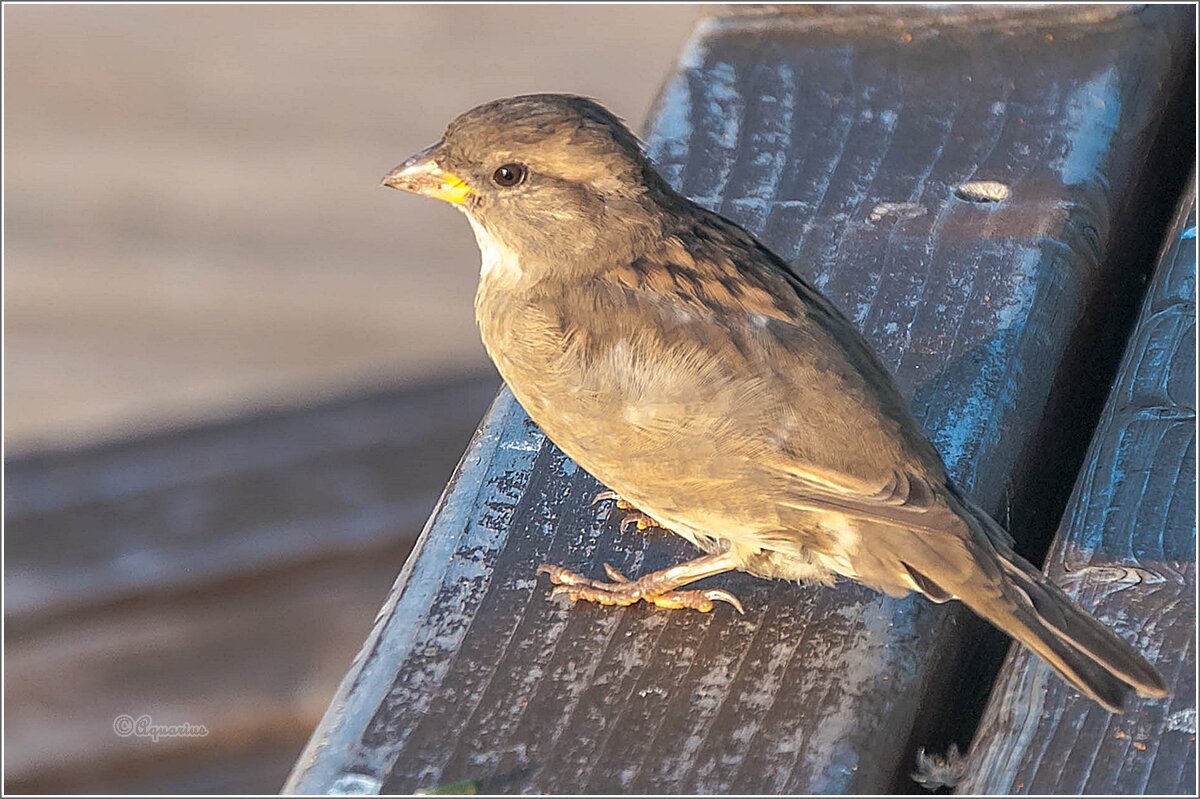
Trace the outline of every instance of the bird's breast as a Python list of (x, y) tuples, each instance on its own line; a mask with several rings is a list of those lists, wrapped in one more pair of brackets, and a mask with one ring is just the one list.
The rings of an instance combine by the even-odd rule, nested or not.
[(673, 511), (693, 504), (697, 484), (740, 479), (751, 458), (744, 457), (747, 440), (730, 421), (747, 410), (746, 388), (729, 373), (729, 362), (705, 344), (646, 318), (635, 308), (608, 306), (597, 293), (570, 293), (550, 299), (503, 290), (493, 281), (484, 281), (477, 299), (477, 316), (486, 349), (516, 398), (552, 441), (587, 471), (652, 514), (658, 509), (666, 519)]
[(620, 336), (607, 337), (594, 328), (604, 323), (599, 319), (581, 319), (567, 309), (548, 302), (522, 297), (520, 292), (506, 289), (495, 276), (486, 276), (481, 282), (476, 307), (482, 340), (498, 371), (532, 417), (562, 446), (551, 431), (566, 426), (603, 426), (612, 412), (621, 413), (621, 406), (638, 401), (637, 376), (640, 360), (629, 342)]

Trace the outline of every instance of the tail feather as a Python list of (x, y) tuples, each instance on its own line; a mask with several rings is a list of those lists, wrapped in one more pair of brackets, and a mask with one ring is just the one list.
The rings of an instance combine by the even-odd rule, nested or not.
[(976, 542), (984, 551), (976, 556), (994, 558), (1001, 567), (1000, 596), (993, 592), (961, 598), (977, 612), (1039, 655), (1072, 685), (1113, 712), (1120, 713), (1131, 690), (1143, 696), (1158, 698), (1169, 692), (1163, 676), (1129, 644), (1092, 616), (1079, 608), (1063, 591), (1011, 548), (1008, 534), (981, 509), (967, 501), (970, 516), (983, 528)]
[(1099, 703), (1111, 712), (1120, 713), (1130, 692), (1129, 686), (1101, 665), (1076, 649), (1045, 626), (1036, 614), (1009, 606), (996, 608), (991, 612), (979, 606), (974, 609), (1031, 650), (1076, 688)]
[(1142, 696), (1158, 698), (1167, 695), (1168, 688), (1161, 674), (1129, 644), (1093, 617), (1077, 607), (1063, 591), (1047, 580), (1024, 559), (1015, 554), (1002, 561), (1002, 566), (1013, 587), (1021, 592), (1036, 615), (1040, 629), (1069, 647), (1074, 656), (1087, 658)]

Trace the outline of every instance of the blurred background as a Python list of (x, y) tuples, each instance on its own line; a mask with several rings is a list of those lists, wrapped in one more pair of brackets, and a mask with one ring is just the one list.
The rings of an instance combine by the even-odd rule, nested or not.
[[(6, 786), (11, 792), (276, 792), (364, 638), (405, 556), (498, 384), (479, 343), (471, 310), (479, 256), (466, 222), (453, 209), (379, 188), (379, 178), (413, 151), (435, 140), (455, 114), (495, 97), (533, 91), (567, 91), (595, 96), (637, 128), (703, 7), (694, 6), (5, 6), (5, 452)], [(126, 715), (158, 725), (192, 725), (191, 735), (122, 734), (113, 722)]]

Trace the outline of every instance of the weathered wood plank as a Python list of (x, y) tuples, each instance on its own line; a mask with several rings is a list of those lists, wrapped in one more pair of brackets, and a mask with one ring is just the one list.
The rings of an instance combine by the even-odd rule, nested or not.
[[(1162, 113), (1190, 57), (1190, 12), (1150, 8), (1081, 21), (1061, 10), (1051, 35), (1045, 10), (1021, 23), (939, 20), (913, 25), (873, 16), (847, 26), (844, 9), (807, 17), (769, 15), (718, 19), (701, 26), (665, 88), (650, 128), (649, 150), (674, 186), (745, 224), (805, 271), (856, 320), (892, 367), (954, 474), (986, 508), (999, 509), (1007, 481), (1019, 478), (1057, 376), (1082, 356), (1067, 343), (1092, 301), (1118, 293), (1124, 265), (1108, 261), (1121, 211), (1140, 200), (1155, 177), (1146, 160)], [(617, 534), (615, 523), (587, 506), (598, 485), (545, 440), (506, 392), (501, 393), (400, 577), (372, 633), (285, 790), (396, 792), (472, 777), (495, 792), (876, 792), (892, 786), (922, 707), (932, 705), (962, 636), (961, 613), (919, 600), (892, 600), (843, 582), (834, 591), (734, 577), (723, 580), (747, 605), (747, 615), (666, 613), (638, 606), (620, 610), (551, 604), (533, 572), (545, 560), (596, 573), (604, 561), (634, 575), (685, 558), (689, 546), (672, 537)], [(970, 178), (1003, 181), (1012, 199), (995, 205), (959, 200), (953, 189)]]
[[(303, 745), (301, 730), (316, 724), (353, 652), (370, 628), (370, 615), (386, 591), (393, 572), (389, 562), (406, 556), (406, 542), (395, 541), (372, 552), (329, 559), (303, 567), (263, 573), (151, 601), (133, 601), (44, 624), (6, 641), (6, 786), (17, 792), (93, 792), (106, 781), (122, 794), (148, 782), (171, 761), (176, 771), (221, 770), (221, 762), (250, 740), (267, 749), (271, 743), (291, 746), (292, 761)], [(154, 723), (204, 725), (207, 735), (153, 740), (135, 735), (121, 737), (113, 731), (114, 718), (150, 716)], [(277, 784), (243, 783), (239, 791), (275, 791), (288, 769), (274, 775)], [(184, 790), (160, 775), (159, 789)]]
[[(308, 408), (282, 410), (96, 447), (17, 458), (6, 463), (5, 785), (21, 792), (161, 793), (165, 791), (259, 792), (276, 790), (320, 717), (393, 578), (499, 382), (488, 372), (435, 384), (388, 390)], [(113, 719), (122, 714), (151, 716), (155, 723), (205, 725), (208, 735), (157, 741), (114, 734)]]
[(969, 757), (962, 793), (1196, 794), (1196, 535), (1195, 531), (1196, 381), (1196, 201), (1193, 181), (1178, 214), (1081, 474), (1060, 533), (1048, 557), (1047, 573), (1083, 605), (1143, 648), (1164, 672), (1172, 687), (1172, 696), (1164, 702), (1139, 701), (1120, 718), (1102, 712), (1046, 674), (1045, 667), (1017, 648), (1012, 650), (993, 693)]
[(485, 373), (433, 385), (409, 387), (304, 410), (282, 411), (97, 447), (23, 457), (5, 464), (6, 618), (12, 624), (147, 593), (174, 592), (215, 580), (388, 544), (407, 531), (419, 530), (477, 416), (487, 405), (499, 378)]

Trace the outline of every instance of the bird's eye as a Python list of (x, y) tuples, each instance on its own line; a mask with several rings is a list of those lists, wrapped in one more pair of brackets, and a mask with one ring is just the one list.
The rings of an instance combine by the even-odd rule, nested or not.
[(503, 188), (511, 188), (516, 186), (523, 182), (527, 175), (528, 171), (524, 165), (513, 163), (501, 166), (494, 171), (492, 178), (493, 182), (497, 185)]

